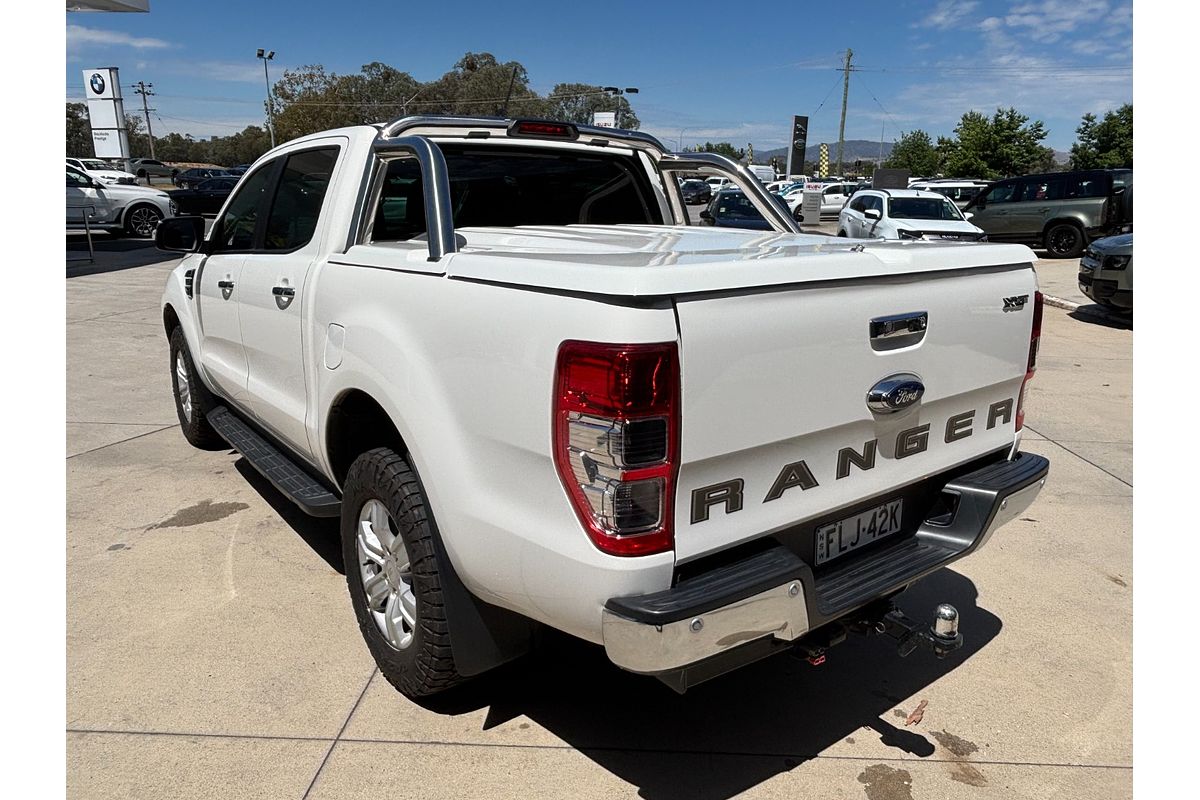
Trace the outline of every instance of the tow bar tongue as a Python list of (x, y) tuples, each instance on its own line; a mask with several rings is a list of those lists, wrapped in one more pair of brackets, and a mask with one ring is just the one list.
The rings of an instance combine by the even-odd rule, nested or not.
[(963, 645), (963, 637), (959, 630), (959, 616), (957, 610), (947, 603), (937, 606), (932, 623), (925, 625), (912, 620), (892, 603), (886, 601), (873, 604), (829, 626), (815, 635), (803, 638), (793, 648), (793, 654), (815, 666), (825, 663), (826, 649), (845, 640), (848, 633), (857, 633), (862, 635), (881, 634), (896, 639), (898, 655), (904, 658), (919, 648), (929, 650), (940, 660)]

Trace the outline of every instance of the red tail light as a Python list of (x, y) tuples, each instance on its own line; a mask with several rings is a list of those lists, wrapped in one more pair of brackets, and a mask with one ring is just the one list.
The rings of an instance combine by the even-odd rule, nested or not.
[(619, 345), (567, 340), (559, 349), (555, 381), (554, 410), (554, 457), (557, 470), (579, 518), (593, 543), (605, 553), (627, 556), (663, 552), (673, 549), (673, 501), (678, 459), (679, 415), (679, 365), (676, 343)]
[(1040, 342), (1043, 314), (1043, 295), (1039, 290), (1034, 297), (1034, 305), (1027, 365), (1027, 371), (1021, 387), (1015, 418), (1015, 430), (1020, 431), (1024, 427), (1025, 402), (1028, 385), (1036, 370), (1036, 361)]
[(568, 139), (573, 140), (578, 138), (578, 132), (574, 124), (533, 120), (518, 120), (511, 124), (508, 131), (510, 136), (516, 136), (536, 138)]

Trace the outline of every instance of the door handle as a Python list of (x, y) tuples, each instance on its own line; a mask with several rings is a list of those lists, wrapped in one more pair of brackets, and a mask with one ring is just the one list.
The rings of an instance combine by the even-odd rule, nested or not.
[(273, 286), (272, 291), (278, 310), (286, 310), (294, 300), (295, 294), (295, 288), (287, 286)]
[(234, 288), (234, 282), (230, 280), (219, 280), (217, 284), (218, 288), (225, 289), (230, 289)]

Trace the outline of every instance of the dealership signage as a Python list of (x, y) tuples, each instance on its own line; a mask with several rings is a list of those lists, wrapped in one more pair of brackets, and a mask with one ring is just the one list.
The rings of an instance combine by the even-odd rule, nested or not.
[(787, 175), (799, 174), (804, 172), (805, 156), (807, 142), (808, 116), (793, 116), (791, 145), (788, 151), (787, 168)]
[(117, 67), (113, 67), (85, 69), (82, 73), (95, 154), (99, 158), (115, 158), (130, 159), (130, 154)]
[(593, 125), (599, 127), (616, 128), (616, 112), (593, 112)]

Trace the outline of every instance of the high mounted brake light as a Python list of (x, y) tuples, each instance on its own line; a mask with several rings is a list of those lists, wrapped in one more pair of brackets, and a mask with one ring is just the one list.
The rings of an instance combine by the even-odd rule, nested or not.
[(1036, 363), (1040, 340), (1043, 316), (1043, 294), (1038, 290), (1034, 296), (1034, 305), (1027, 364), (1027, 371), (1020, 390), (1015, 418), (1015, 431), (1021, 431), (1024, 425), (1025, 405), (1026, 396), (1029, 382), (1036, 372)]
[(526, 120), (518, 120), (510, 125), (507, 135), (530, 138), (564, 139), (573, 140), (578, 139), (578, 131), (574, 125), (567, 123)]
[(568, 340), (559, 347), (554, 396), (554, 456), (556, 467), (576, 513), (593, 543), (606, 554), (629, 556), (663, 552), (673, 549), (673, 500), (678, 458), (679, 420), (679, 365), (676, 343), (618, 345)]

